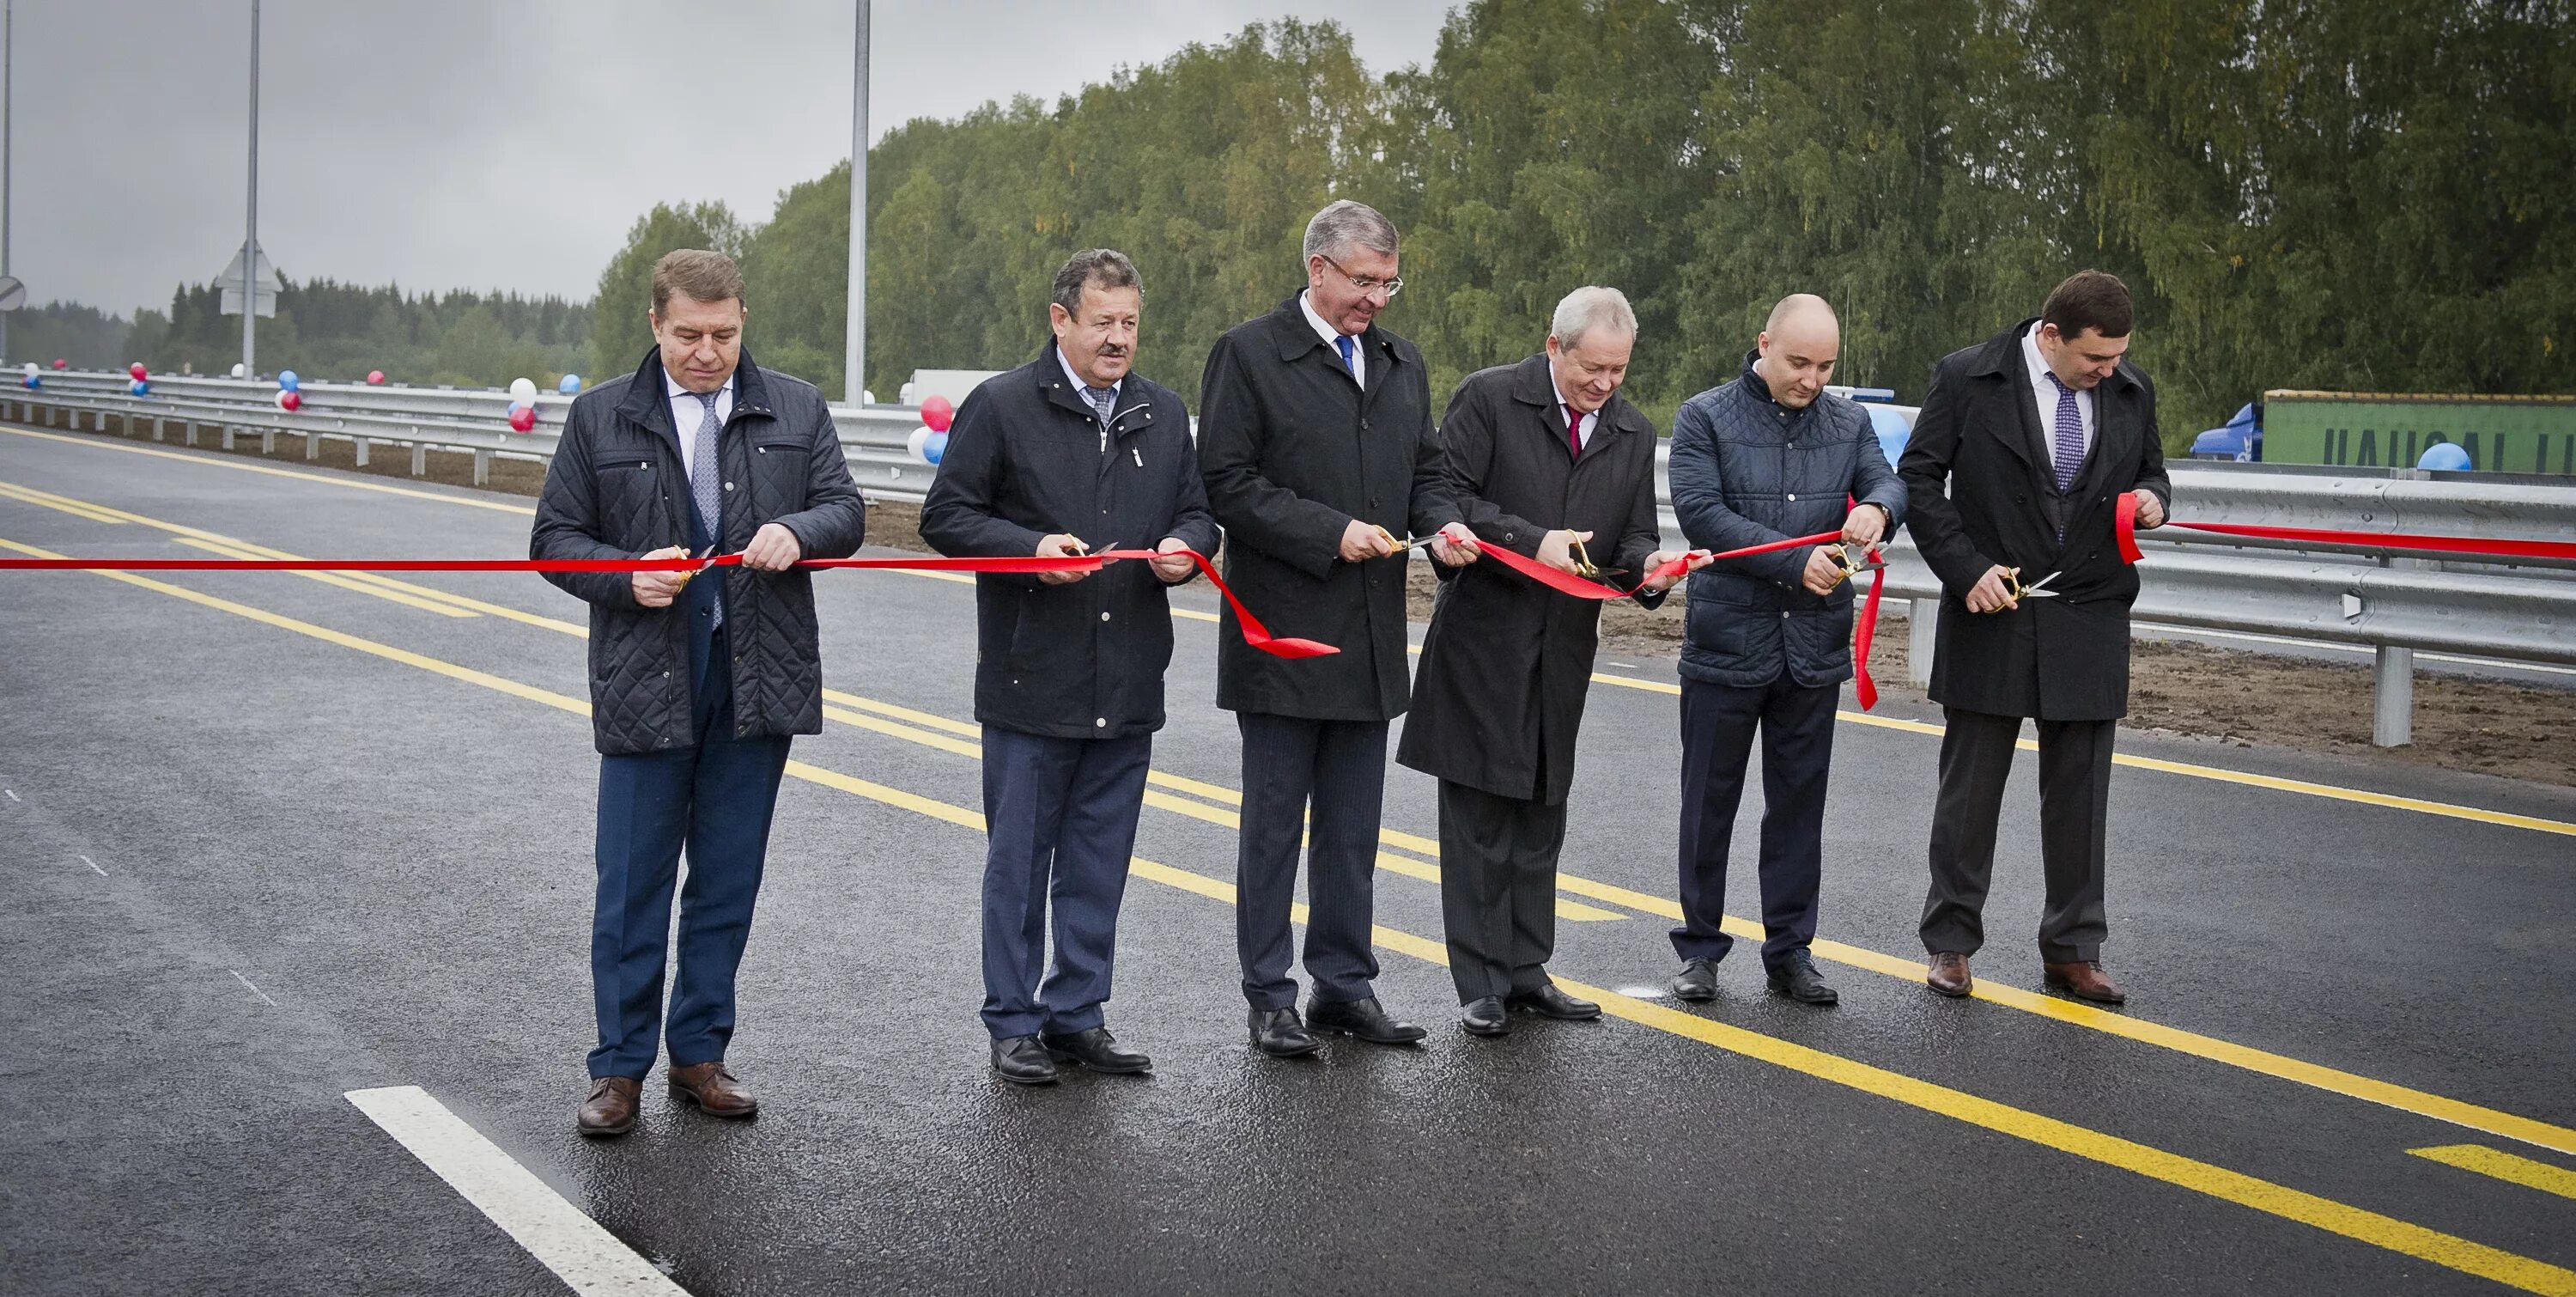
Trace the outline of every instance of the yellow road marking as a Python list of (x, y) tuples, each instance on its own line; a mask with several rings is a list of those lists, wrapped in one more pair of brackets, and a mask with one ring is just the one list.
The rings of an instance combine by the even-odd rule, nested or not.
[[(351, 579), (352, 575), (319, 571), (298, 571), (291, 574), (403, 605), (453, 618), (469, 618), (477, 616), (477, 612)], [(240, 559), (257, 559), (265, 556), (244, 548), (191, 537), (181, 537), (177, 543), (226, 557)]]
[(114, 525), (124, 520), (103, 510), (46, 497), (44, 493), (0, 482), (0, 496), (53, 508), (93, 521)]
[[(1971, 993), (1975, 998), (2050, 1019), (2569, 1154), (2576, 1154), (2576, 1130), (2402, 1086), (2098, 1007), (1980, 979)], [(1557, 884), (1562, 891), (1677, 922), (1685, 917), (1677, 901), (1560, 870)], [(1820, 938), (1810, 948), (1815, 957), (1918, 984), (1925, 978), (1923, 961)], [(933, 714), (834, 691), (829, 696), (854, 707), (972, 732), (972, 728)], [(862, 728), (974, 756), (916, 728), (851, 716)], [(1155, 772), (1148, 782), (1183, 784), (1193, 793), (1229, 805), (1240, 805), (1241, 794), (1233, 789)], [(1437, 859), (1438, 842), (1382, 825), (1379, 837), (1385, 845)], [(1148, 803), (1223, 825), (1239, 823), (1177, 799), (1149, 793)], [(1767, 935), (1760, 922), (1731, 914), (1722, 917), (1722, 929), (1738, 938), (1759, 942)], [(1380, 867), (1437, 882), (1438, 874), (1391, 852), (1380, 852)], [(1559, 898), (1560, 916), (1579, 903)]]
[[(1784, 1040), (1572, 981), (1568, 989), (1597, 999), (1614, 1016), (1660, 1031), (2278, 1217), (2530, 1292), (2576, 1297), (2576, 1272), (2204, 1162)], [(100, 571), (105, 577), (581, 715), (590, 710), (581, 700), (132, 574)], [(792, 760), (789, 775), (974, 830), (982, 827), (981, 815), (968, 809)], [(1213, 899), (1232, 902), (1233, 889), (1222, 881), (1138, 859), (1135, 873)], [(1440, 943), (1379, 925), (1372, 936), (1382, 947), (1435, 964), (1446, 964)], [(49, 552), (0, 538), (0, 546), (36, 557), (56, 557)]]
[(2408, 1150), (2412, 1155), (2567, 1198), (2576, 1199), (2576, 1172), (2567, 1169), (2482, 1146), (2462, 1144)]
[[(1973, 993), (1976, 998), (2037, 1015), (2576, 1156), (2575, 1130), (2079, 1003), (1980, 980)], [(863, 709), (922, 727), (975, 738), (980, 731), (972, 724), (828, 689), (828, 718), (895, 737), (927, 742), (920, 730), (880, 724), (847, 709)], [(1678, 921), (1682, 912), (1672, 900), (1561, 872), (1560, 890)], [(1818, 940), (1812, 952), (1821, 958), (1912, 982), (1924, 977), (1919, 961), (1833, 941)], [(88, 511), (187, 535), (255, 548), (230, 538), (28, 488), (12, 487), (14, 493), (73, 512)], [(1228, 805), (1240, 805), (1239, 791), (1155, 770), (1148, 783)], [(463, 602), (482, 611), (584, 637), (586, 627), (394, 582), (396, 586)], [(1937, 737), (1942, 726), (1844, 711), (1843, 720)], [(1437, 858), (1437, 842), (1382, 827), (1383, 844)], [(1741, 938), (1761, 940), (1761, 925), (1731, 914), (1722, 918), (1723, 929)], [(1380, 852), (1379, 865), (1420, 879), (1424, 872), (1402, 856)], [(2264, 782), (2266, 777), (2181, 766), (2173, 772)], [(1594, 679), (1676, 693), (1679, 687), (1598, 674)], [(2379, 797), (2354, 790), (2300, 784), (2322, 796)], [(979, 747), (933, 745), (963, 755), (980, 757)], [(2540, 820), (2531, 825), (2549, 831), (2576, 828)], [(2472, 816), (2497, 816), (2471, 808), (2450, 808)], [(2120, 756), (2121, 763), (2149, 764), (2150, 759)], [(1175, 810), (1179, 799), (1162, 799), (1157, 806)], [(1560, 913), (1580, 904), (1559, 897)], [(270, 549), (265, 557), (293, 557)], [(2420, 809), (2438, 804), (2423, 803), (2400, 808)]]

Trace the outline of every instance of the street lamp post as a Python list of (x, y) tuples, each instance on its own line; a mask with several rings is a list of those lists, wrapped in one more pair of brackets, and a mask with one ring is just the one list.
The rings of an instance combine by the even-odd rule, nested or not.
[(245, 379), (256, 378), (255, 345), (257, 247), (256, 229), (259, 121), (258, 109), (260, 0), (251, 0), (246, 231), (242, 259), (242, 368)]
[(850, 241), (845, 338), (845, 403), (855, 406), (864, 402), (868, 121), (871, 0), (859, 0), (856, 6), (853, 137), (851, 160)]

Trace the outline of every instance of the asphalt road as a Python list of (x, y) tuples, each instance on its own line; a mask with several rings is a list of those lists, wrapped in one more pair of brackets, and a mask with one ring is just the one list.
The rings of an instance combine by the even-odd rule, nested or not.
[[(2432, 770), (2124, 734), (2114, 793), (2111, 966), (2133, 995), (2125, 1016), (2038, 997), (2036, 799), (2027, 757), (2008, 807), (1978, 1000), (1932, 997), (1914, 965), (1937, 714), (1876, 716), (1840, 725), (1820, 952), (1843, 1006), (1815, 1012), (1767, 996), (1749, 945), (1723, 968), (1720, 1002), (1686, 1010), (1666, 998), (1679, 748), (1670, 662), (1639, 658), (1593, 689), (1576, 784), (1557, 975), (1608, 997), (1604, 1023), (1525, 1023), (1500, 1042), (1458, 1033), (1423, 846), (1437, 831), (1430, 781), (1391, 766), (1378, 904), (1386, 1002), (1435, 1031), (1419, 1050), (1333, 1044), (1319, 1060), (1265, 1060), (1245, 1044), (1229, 909), (1238, 742), (1213, 698), (1214, 624), (1184, 616), (1154, 791), (1125, 908), (1112, 1026), (1157, 1060), (1151, 1079), (1084, 1076), (1031, 1092), (990, 1078), (979, 1021), (971, 589), (914, 574), (834, 573), (818, 581), (833, 720), (794, 750), (730, 1059), (764, 1104), (756, 1123), (721, 1124), (670, 1104), (654, 1081), (635, 1135), (590, 1145), (571, 1129), (591, 1033), (586, 962), (594, 784), (577, 603), (533, 577), (423, 575), (406, 601), (289, 574), (0, 573), (0, 1059), (0, 1293), (554, 1293), (565, 1281), (344, 1096), (416, 1085), (691, 1293), (2576, 1292), (2576, 792)], [(521, 557), (527, 501), (97, 438), (0, 430), (0, 542), (83, 556), (200, 555), (209, 533), (304, 556)], [(1748, 807), (1730, 912), (1756, 913)]]

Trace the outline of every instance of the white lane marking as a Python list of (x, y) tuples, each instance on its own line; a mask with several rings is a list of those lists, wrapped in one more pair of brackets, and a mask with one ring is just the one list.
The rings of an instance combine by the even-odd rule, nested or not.
[(228, 969), (227, 971), (239, 981), (255, 996), (262, 1002), (272, 1007), (277, 1007), (276, 1002), (238, 971)]
[(13, 790), (0, 789), (0, 793), (5, 793), (9, 800), (14, 803), (22, 801)]
[(1668, 988), (1640, 985), (1632, 985), (1615, 988), (1619, 994), (1635, 999), (1650, 1001), (1659, 1000), (1666, 997)]
[(102, 877), (107, 877), (108, 873), (93, 860), (85, 855), (78, 855), (77, 858), (81, 859), (85, 864)]
[(400, 1086), (348, 1091), (344, 1096), (579, 1294), (685, 1294), (668, 1276), (576, 1208), (418, 1086)]

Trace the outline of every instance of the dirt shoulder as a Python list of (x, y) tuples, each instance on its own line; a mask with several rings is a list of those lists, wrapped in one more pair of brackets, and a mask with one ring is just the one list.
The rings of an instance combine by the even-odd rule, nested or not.
[[(2184, 643), (2140, 640), (2133, 643), (2131, 711), (2126, 724), (2134, 728), (2380, 759), (2576, 788), (2576, 751), (2561, 739), (2576, 734), (2576, 692), (2464, 676), (2418, 673), (2413, 745), (2385, 750), (2371, 746), (2371, 669), (2365, 664), (2291, 658)], [(1680, 595), (1655, 612), (1616, 602), (1604, 606), (1603, 653), (1668, 658), (1678, 655), (1682, 634)], [(350, 442), (324, 442), (315, 466), (459, 486), (472, 486), (470, 455), (432, 451), (423, 477), (411, 478), (409, 453), (387, 446), (359, 468)], [(1887, 699), (1922, 701), (1922, 694), (1905, 683), (1906, 623), (1901, 616), (1884, 620), (1871, 659), (1873, 675)], [(869, 544), (925, 551), (915, 506), (879, 502), (870, 508)], [(543, 464), (495, 459), (488, 489), (533, 497), (543, 482)], [(1433, 578), (1424, 564), (1413, 564), (1411, 617), (1428, 620)], [(302, 438), (280, 438), (274, 461), (303, 462)], [(261, 458), (256, 438), (240, 440), (234, 453)], [(198, 449), (217, 449), (206, 435)]]

